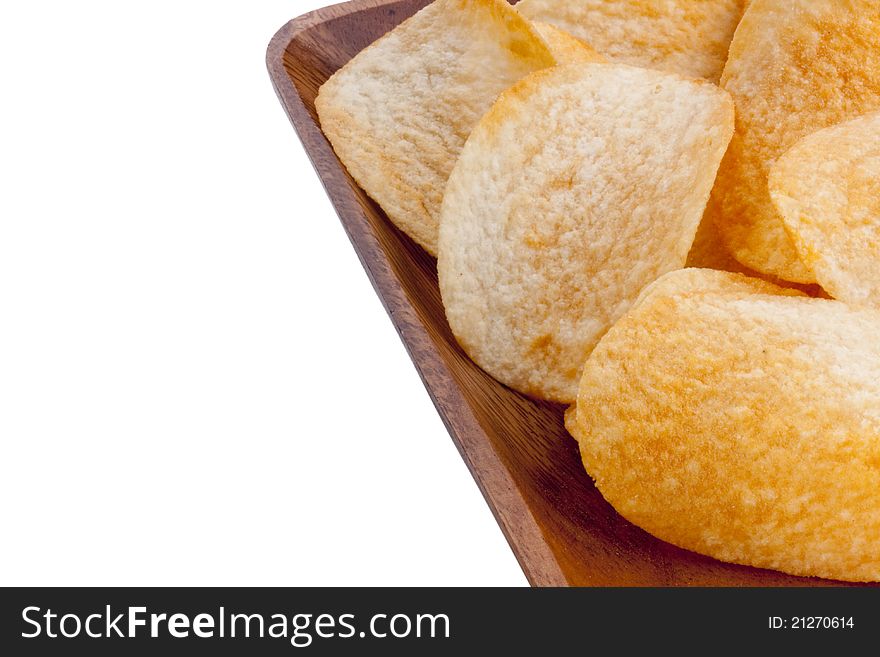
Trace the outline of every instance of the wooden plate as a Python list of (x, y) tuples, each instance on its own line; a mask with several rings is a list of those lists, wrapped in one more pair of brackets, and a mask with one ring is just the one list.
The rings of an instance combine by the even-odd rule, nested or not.
[(716, 585), (729, 586), (822, 585), (830, 582), (727, 564), (674, 547), (656, 539), (624, 520), (605, 502), (581, 466), (576, 446), (562, 426), (562, 406), (534, 401), (499, 384), (473, 364), (459, 348), (448, 327), (439, 296), (434, 260), (388, 222), (381, 209), (353, 182), (319, 129), (313, 103), (319, 86), (355, 54), (428, 3), (424, 0), (356, 0), (305, 14), (283, 26), (268, 45), (267, 64), (275, 89), (330, 197), (356, 251), (450, 433), (532, 585)]

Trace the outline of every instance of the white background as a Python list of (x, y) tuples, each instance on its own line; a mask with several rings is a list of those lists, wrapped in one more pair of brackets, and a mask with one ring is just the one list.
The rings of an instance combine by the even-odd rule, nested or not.
[(0, 362), (0, 585), (522, 585), (526, 581), (442, 423), (376, 297), (271, 87), (264, 63), (265, 48), (276, 29), (289, 19), (324, 4), (322, 0), (95, 2), (3, 2), (0, 9)]

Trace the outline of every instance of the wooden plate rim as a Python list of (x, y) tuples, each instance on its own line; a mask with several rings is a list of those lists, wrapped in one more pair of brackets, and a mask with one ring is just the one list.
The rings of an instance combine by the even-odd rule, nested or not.
[(326, 21), (352, 13), (403, 3), (399, 0), (353, 0), (307, 13), (288, 22), (274, 35), (267, 49), (267, 67), (275, 90), (312, 163), (376, 292), (383, 304), (414, 364), (438, 412), (469, 469), (525, 574), (531, 586), (564, 586), (568, 583), (542, 533), (510, 473), (499, 458), (459, 389), (450, 371), (421, 322), (392, 271), (388, 258), (372, 231), (335, 154), (298, 93), (284, 64), (284, 56), (289, 44), (304, 32)]

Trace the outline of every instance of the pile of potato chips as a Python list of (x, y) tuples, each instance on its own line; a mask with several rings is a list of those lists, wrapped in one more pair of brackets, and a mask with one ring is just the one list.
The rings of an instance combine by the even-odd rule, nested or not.
[(315, 102), (323, 131), (356, 182), (382, 206), (390, 220), (438, 259), (439, 286), (450, 327), (470, 358), (502, 383), (534, 397), (572, 404), (565, 421), (599, 490), (623, 516), (665, 541), (724, 560), (800, 574), (858, 581), (880, 581), (880, 3), (873, 0), (524, 0), (514, 7), (501, 0), (437, 0), (358, 54), (322, 86)]

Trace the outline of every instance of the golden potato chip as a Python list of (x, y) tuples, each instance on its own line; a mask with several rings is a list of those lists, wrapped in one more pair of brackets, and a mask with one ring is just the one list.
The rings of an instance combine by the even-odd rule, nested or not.
[[(729, 298), (742, 298), (757, 294), (768, 294), (794, 296), (806, 296), (801, 290), (781, 287), (761, 279), (730, 272), (692, 267), (669, 272), (644, 288), (630, 308), (630, 313), (648, 298), (657, 295), (663, 296), (708, 294), (723, 295)], [(580, 443), (582, 433), (577, 418), (577, 402), (567, 408), (564, 415), (564, 426), (571, 436)]]
[(693, 296), (710, 294), (730, 299), (751, 297), (753, 295), (806, 296), (801, 290), (783, 287), (759, 278), (752, 277), (737, 273), (700, 268), (689, 267), (668, 273), (644, 288), (632, 305), (633, 310), (639, 305), (655, 295), (667, 297), (678, 296)]
[(735, 259), (726, 246), (715, 223), (704, 218), (700, 224), (686, 262), (687, 267), (712, 269), (747, 274), (752, 274), (750, 270)]
[(729, 249), (740, 262), (758, 271), (800, 283), (815, 283), (815, 274), (802, 262), (769, 196), (768, 175), (773, 162), (799, 139), (819, 129), (880, 108), (880, 3), (873, 0), (752, 0), (731, 44), (729, 59), (720, 82), (733, 96), (736, 104), (736, 132), (722, 164), (708, 210), (709, 217), (716, 222)]
[(832, 297), (855, 304), (880, 305), (880, 111), (819, 131), (800, 140), (776, 162), (769, 176), (770, 194), (793, 240), (801, 259), (812, 268), (818, 281)]
[(602, 494), (624, 517), (664, 541), (726, 561), (781, 570), (789, 573), (858, 581), (880, 580), (880, 342), (880, 312), (855, 309), (836, 301), (789, 295), (782, 288), (735, 292), (718, 290), (717, 279), (706, 292), (694, 289), (692, 280), (679, 291), (670, 273), (606, 334), (586, 362), (577, 403), (577, 431), (583, 462)]
[(575, 402), (567, 408), (564, 413), (564, 425), (569, 434), (575, 439), (579, 441), (580, 432), (577, 417), (577, 406)]
[(711, 83), (620, 64), (572, 64), (534, 73), (504, 93), (476, 126), (451, 174), (442, 206), (438, 263), (441, 294), (452, 331), (474, 361), (503, 383), (533, 396), (566, 402), (574, 401), (582, 363), (601, 335), (621, 315), (644, 286), (661, 275), (683, 265), (707, 200), (716, 169), (733, 130), (733, 107), (728, 95)]
[(358, 184), (380, 205), (391, 220), (429, 252), (436, 255), (437, 223), (445, 183), (468, 133), (501, 92), (528, 73), (556, 64), (538, 32), (503, 0), (437, 0), (362, 51), (330, 78), (320, 89), (315, 103), (322, 129), (339, 157)]
[(532, 20), (553, 24), (588, 43), (599, 52), (614, 61), (718, 81), (725, 63), (730, 42), (743, 11), (744, 0), (523, 0), (515, 6), (521, 14)]
[(691, 268), (703, 268), (743, 274), (750, 277), (762, 279), (780, 286), (798, 290), (812, 297), (830, 298), (818, 284), (804, 284), (781, 280), (776, 277), (754, 271), (738, 262), (730, 253), (725, 246), (717, 228), (713, 222), (704, 217), (697, 231), (695, 239), (687, 258), (686, 267)]
[(561, 64), (581, 62), (603, 62), (607, 60), (592, 48), (589, 44), (550, 24), (533, 20), (532, 25), (541, 36), (557, 63)]

